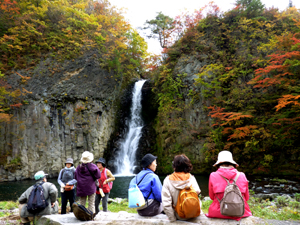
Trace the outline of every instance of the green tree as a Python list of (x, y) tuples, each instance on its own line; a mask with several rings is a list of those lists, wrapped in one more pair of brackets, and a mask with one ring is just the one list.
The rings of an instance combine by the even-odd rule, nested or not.
[(264, 10), (265, 6), (266, 5), (262, 4), (261, 0), (237, 0), (236, 3), (236, 5), (240, 5), (243, 11), (242, 16), (244, 16), (247, 18), (252, 18), (260, 16)]
[(162, 48), (166, 48), (168, 44), (168, 39), (170, 36), (172, 32), (173, 24), (174, 20), (170, 17), (165, 15), (161, 12), (159, 12), (157, 16), (153, 19), (149, 21), (147, 20), (145, 24), (147, 26), (143, 28), (146, 29), (151, 29), (151, 31), (152, 33), (147, 37), (152, 38), (158, 38), (161, 46)]

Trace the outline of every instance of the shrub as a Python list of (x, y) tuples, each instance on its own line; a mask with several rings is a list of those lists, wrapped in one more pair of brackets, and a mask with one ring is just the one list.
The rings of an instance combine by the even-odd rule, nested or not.
[(286, 195), (282, 196), (278, 196), (276, 199), (276, 206), (279, 207), (283, 207), (288, 205), (289, 204), (289, 200), (290, 200), (289, 196), (285, 196)]
[(290, 203), (289, 201), (289, 206), (292, 208), (296, 209), (300, 209), (300, 202), (295, 201), (291, 201)]
[(295, 195), (294, 196), (296, 201), (300, 202), (300, 193), (295, 193)]

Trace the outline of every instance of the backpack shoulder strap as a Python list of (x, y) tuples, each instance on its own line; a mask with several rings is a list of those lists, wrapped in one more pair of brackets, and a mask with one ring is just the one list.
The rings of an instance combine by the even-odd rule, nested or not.
[(65, 169), (66, 168), (62, 169), (61, 178), (62, 179), (63, 178), (63, 174), (64, 174)]
[(86, 167), (93, 178), (95, 182), (97, 180), (94, 175), (95, 174), (92, 174), (88, 166), (88, 164), (85, 164)]
[(108, 169), (104, 168), (105, 172), (104, 170), (105, 179), (107, 179), (107, 170)]
[(234, 178), (234, 182), (235, 184), (240, 174), (240, 172), (237, 172), (236, 177)]
[(223, 179), (226, 179), (224, 180), (228, 183), (226, 184), (229, 184), (229, 180), (220, 174), (218, 173)]
[[(146, 173), (142, 179), (138, 182), (135, 183), (137, 183), (137, 187), (147, 175), (151, 173), (151, 172), (148, 173)], [(136, 179), (137, 181), (137, 176)]]
[[(228, 186), (230, 184), (229, 180), (220, 174), (218, 173), (224, 180), (225, 178), (225, 180), (227, 183)], [(217, 197), (216, 197), (220, 204), (223, 198), (221, 200)], [(226, 187), (225, 188), (226, 190)]]
[[(146, 173), (142, 179), (137, 183), (137, 186), (141, 183), (144, 178), (149, 174), (153, 172), (149, 172), (147, 173)], [(147, 203), (147, 207), (148, 205), (148, 199), (150, 196), (152, 192), (152, 187), (151, 190), (145, 200)]]

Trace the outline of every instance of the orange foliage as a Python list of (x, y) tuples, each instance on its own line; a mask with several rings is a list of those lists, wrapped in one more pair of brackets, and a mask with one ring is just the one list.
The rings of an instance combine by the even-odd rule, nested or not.
[(13, 14), (20, 14), (19, 11), (20, 10), (17, 6), (16, 7), (17, 3), (16, 1), (6, 0), (1, 0), (0, 3), (0, 8), (4, 13)]
[(251, 134), (251, 130), (255, 129), (258, 127), (254, 125), (250, 125), (248, 126), (240, 127), (235, 129), (233, 134), (229, 136), (230, 137), (226, 140), (228, 141), (232, 139), (241, 139), (246, 137), (250, 135)]
[[(12, 117), (12, 115), (5, 113), (0, 113), (0, 119), (0, 123), (5, 122), (7, 123), (8, 121), (9, 123)], [(4, 111), (0, 109), (0, 112), (2, 111)]]
[[(212, 126), (220, 126), (231, 125), (232, 123), (232, 122), (245, 118), (249, 118), (253, 117), (252, 115), (242, 114), (243, 113), (229, 112), (223, 112), (225, 108), (223, 108), (215, 106), (211, 106), (207, 108), (211, 110), (212, 111), (208, 114), (213, 118), (215, 118), (217, 119), (217, 123)], [(227, 129), (226, 132), (228, 131)]]
[(297, 96), (291, 95), (284, 95), (282, 98), (278, 99), (278, 105), (275, 106), (276, 110), (277, 111), (285, 107), (290, 104), (294, 104), (292, 105), (296, 106), (300, 107), (300, 103), (297, 101), (300, 97), (300, 95), (295, 95)]

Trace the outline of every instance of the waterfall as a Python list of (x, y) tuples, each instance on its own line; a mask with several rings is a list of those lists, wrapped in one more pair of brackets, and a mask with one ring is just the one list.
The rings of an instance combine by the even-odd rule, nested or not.
[(142, 105), (141, 104), (142, 91), (141, 91), (144, 84), (146, 80), (140, 80), (135, 83), (132, 95), (132, 102), (130, 119), (128, 122), (128, 131), (125, 136), (124, 140), (121, 141), (120, 150), (115, 162), (115, 166), (117, 171), (117, 175), (125, 176), (132, 175), (134, 170), (136, 166), (136, 152), (138, 148), (138, 144), (142, 133), (141, 131), (143, 127), (143, 122), (141, 116)]

